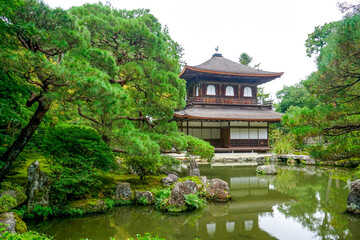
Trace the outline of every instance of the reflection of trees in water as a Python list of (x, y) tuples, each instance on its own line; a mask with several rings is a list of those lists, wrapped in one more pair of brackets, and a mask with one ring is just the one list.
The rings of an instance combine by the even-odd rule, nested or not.
[(274, 183), (275, 189), (280, 192), (288, 195), (298, 200), (296, 203), (289, 203), (283, 204), (278, 207), (279, 211), (289, 217), (293, 217), (305, 227), (314, 232), (322, 239), (351, 239), (351, 233), (349, 230), (347, 217), (344, 211), (346, 208), (346, 201), (348, 193), (348, 189), (344, 188), (346, 184), (338, 179), (333, 179), (333, 173), (325, 171), (321, 174), (315, 174), (304, 171), (300, 171), (280, 168), (276, 179)]
[(191, 213), (171, 214), (165, 214), (155, 210), (152, 206), (146, 207), (138, 207), (128, 207), (120, 208), (114, 211), (111, 217), (116, 225), (112, 226), (117, 230), (115, 234), (111, 236), (117, 239), (124, 239), (136, 236), (136, 234), (143, 234), (147, 232), (151, 232), (156, 234), (161, 233), (161, 237), (169, 240), (173, 239), (177, 239), (176, 235), (181, 233), (185, 228), (189, 228), (195, 229), (198, 221), (204, 213), (201, 211), (196, 211)]

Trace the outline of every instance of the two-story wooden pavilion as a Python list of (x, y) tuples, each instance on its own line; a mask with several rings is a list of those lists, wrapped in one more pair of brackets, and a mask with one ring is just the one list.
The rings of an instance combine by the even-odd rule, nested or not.
[(197, 66), (185, 66), (179, 77), (187, 80), (187, 104), (184, 110), (175, 112), (174, 117), (178, 123), (179, 129), (185, 133), (207, 141), (216, 148), (216, 151), (265, 151), (269, 149), (269, 137), (268, 135), (269, 123), (280, 122), (281, 114), (272, 111), (271, 103), (259, 103), (257, 100), (257, 86), (275, 79), (282, 76), (283, 72), (272, 72), (264, 71), (248, 67), (225, 58), (220, 54), (216, 52), (211, 59)]

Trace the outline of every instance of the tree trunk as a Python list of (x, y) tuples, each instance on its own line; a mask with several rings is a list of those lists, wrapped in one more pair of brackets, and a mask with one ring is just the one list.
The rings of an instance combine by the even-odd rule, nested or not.
[(0, 183), (4, 180), (7, 174), (8, 174), (13, 163), (25, 147), (30, 140), (34, 133), (36, 131), (43, 119), (50, 106), (50, 103), (44, 103), (43, 101), (39, 101), (39, 104), (34, 114), (26, 127), (22, 129), (21, 133), (13, 143), (9, 149), (2, 155), (0, 161), (4, 162), (5, 166), (0, 170)]

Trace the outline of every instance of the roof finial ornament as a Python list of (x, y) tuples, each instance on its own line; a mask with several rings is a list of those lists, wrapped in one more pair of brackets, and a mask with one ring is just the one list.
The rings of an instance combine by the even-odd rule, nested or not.
[(216, 53), (217, 51), (218, 53), (219, 48), (217, 45), (215, 48)]

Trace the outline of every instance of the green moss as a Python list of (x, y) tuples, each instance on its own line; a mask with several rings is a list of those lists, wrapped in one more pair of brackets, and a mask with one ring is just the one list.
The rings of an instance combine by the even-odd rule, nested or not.
[(127, 182), (130, 184), (132, 191), (148, 191), (151, 189), (155, 189), (160, 190), (164, 188), (165, 188), (161, 183), (161, 179), (167, 176), (163, 175), (153, 176), (147, 176), (145, 182), (142, 182), (137, 175), (129, 175), (131, 174), (124, 175), (118, 172), (109, 172), (111, 173), (106, 173), (102, 175), (99, 179), (102, 183), (102, 185), (98, 188), (100, 189), (93, 189), (93, 192), (100, 191), (100, 190), (106, 195), (110, 196), (113, 191), (114, 191), (116, 184), (116, 183), (123, 182)]
[(21, 234), (27, 232), (27, 227), (24, 221), (21, 220), (19, 216), (15, 213), (14, 214), (16, 221), (16, 223), (15, 228), (16, 232)]
[(194, 181), (196, 184), (202, 184), (201, 179), (201, 177), (191, 176), (186, 176), (188, 177), (179, 178), (178, 182), (179, 181), (180, 182), (184, 182), (188, 180)]
[(69, 208), (73, 208), (81, 210), (84, 213), (88, 213), (105, 212), (108, 208), (108, 207), (105, 203), (105, 201), (98, 199), (83, 199), (81, 200), (73, 201), (69, 203), (67, 207)]
[(27, 169), (30, 165), (31, 163), (35, 161), (39, 161), (40, 166), (41, 170), (48, 173), (50, 172), (50, 168), (48, 163), (44, 156), (39, 153), (35, 152), (31, 152), (25, 156), (26, 160), (26, 161), (22, 168), (17, 171), (14, 175), (8, 177), (9, 181), (25, 187), (27, 183)]

